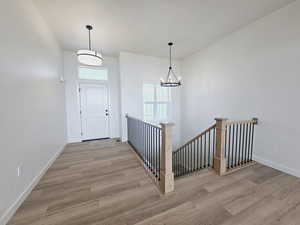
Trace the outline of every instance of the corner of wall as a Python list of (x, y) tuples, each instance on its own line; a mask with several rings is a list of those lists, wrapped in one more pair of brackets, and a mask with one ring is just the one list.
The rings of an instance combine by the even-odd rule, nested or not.
[(278, 163), (256, 155), (254, 155), (253, 158), (255, 161), (262, 164), (273, 168), (281, 171), (286, 173), (300, 178), (300, 171), (291, 168)]
[(53, 157), (49, 160), (45, 166), (40, 172), (31, 182), (23, 192), (18, 198), (6, 211), (0, 219), (0, 225), (6, 225), (16, 212), (21, 205), (33, 190), (40, 180), (51, 166), (54, 162), (59, 156), (65, 148), (66, 145), (65, 145), (60, 149), (59, 149)]

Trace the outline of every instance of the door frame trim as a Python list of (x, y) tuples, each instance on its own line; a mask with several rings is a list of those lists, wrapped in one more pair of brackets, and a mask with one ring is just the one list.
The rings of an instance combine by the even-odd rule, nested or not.
[[(79, 80), (78, 85), (78, 104), (79, 108), (78, 112), (80, 120), (80, 128), (81, 134), (82, 134), (83, 133), (82, 124), (82, 114), (80, 113), (82, 109), (81, 106), (81, 93), (79, 92), (79, 88), (81, 88), (81, 85), (87, 84), (94, 85), (101, 85), (106, 87), (107, 97), (107, 108), (109, 112), (108, 119), (108, 137), (104, 137), (107, 138), (111, 138), (111, 123), (110, 102), (110, 94), (109, 85), (108, 81), (104, 81), (86, 80)], [(80, 138), (81, 138), (81, 142), (84, 141), (83, 136), (81, 135)]]

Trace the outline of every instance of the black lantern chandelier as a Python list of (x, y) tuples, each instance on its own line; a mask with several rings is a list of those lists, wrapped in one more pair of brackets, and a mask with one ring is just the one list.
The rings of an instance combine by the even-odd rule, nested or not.
[(82, 64), (92, 66), (101, 66), (103, 61), (103, 57), (102, 57), (101, 53), (98, 52), (91, 49), (91, 37), (90, 33), (93, 28), (91, 25), (87, 25), (86, 28), (88, 30), (89, 34), (89, 49), (87, 50), (81, 50), (77, 51), (77, 53), (78, 61)]
[(176, 76), (172, 68), (172, 49), (173, 43), (171, 42), (168, 43), (170, 49), (169, 52), (170, 50), (169, 63), (170, 61), (169, 68), (166, 80), (165, 81), (162, 77), (161, 80), (161, 86), (164, 87), (177, 87), (181, 85), (181, 78)]

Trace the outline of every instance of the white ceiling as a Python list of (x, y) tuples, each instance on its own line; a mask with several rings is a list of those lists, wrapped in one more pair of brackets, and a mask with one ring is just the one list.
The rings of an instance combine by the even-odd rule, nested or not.
[(85, 27), (86, 24), (91, 24), (95, 27), (92, 33), (92, 44), (94, 49), (102, 50), (105, 55), (116, 56), (122, 51), (128, 51), (147, 55), (160, 56), (168, 56), (168, 48), (167, 43), (171, 40), (175, 42), (174, 51), (175, 57), (182, 58), (198, 51), (222, 37), (286, 5), (295, 0), (72, 0), (34, 0), (41, 13), (54, 32), (60, 42), (62, 47), (67, 50), (76, 50), (82, 48), (86, 48), (88, 43), (87, 34)]

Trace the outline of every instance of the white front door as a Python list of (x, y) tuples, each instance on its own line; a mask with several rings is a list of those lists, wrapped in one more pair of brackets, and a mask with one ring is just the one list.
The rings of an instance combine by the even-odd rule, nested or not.
[(82, 136), (82, 140), (88, 140), (104, 138), (109, 138), (109, 122), (108, 101), (107, 88), (105, 85), (97, 84), (80, 84), (80, 96), (81, 118)]

